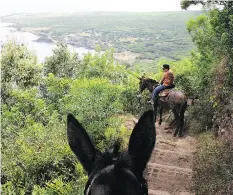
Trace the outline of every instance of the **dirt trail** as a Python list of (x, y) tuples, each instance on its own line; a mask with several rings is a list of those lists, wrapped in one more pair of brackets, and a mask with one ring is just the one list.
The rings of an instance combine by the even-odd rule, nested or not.
[(145, 172), (146, 177), (148, 181), (149, 189), (149, 195), (194, 195), (191, 192), (192, 163), (193, 159), (193, 154), (196, 148), (196, 142), (195, 138), (188, 136), (181, 138), (174, 138), (171, 133), (167, 133), (167, 132), (164, 128), (166, 124), (159, 126), (156, 123), (156, 131), (157, 135), (155, 148), (154, 150), (146, 171)]
[[(191, 191), (192, 165), (193, 163), (193, 155), (196, 149), (197, 144), (196, 139), (192, 137), (187, 135), (182, 138), (176, 137), (174, 138), (170, 129), (170, 134), (165, 128), (168, 124), (163, 122), (164, 123), (160, 126), (156, 123), (156, 144), (154, 149), (150, 160), (147, 166), (147, 169), (144, 174), (148, 182), (149, 191), (149, 195), (195, 195)], [(128, 130), (133, 129), (133, 128), (138, 121), (135, 117), (129, 117), (125, 124)], [(169, 119), (169, 115), (167, 115), (162, 118), (166, 121)]]

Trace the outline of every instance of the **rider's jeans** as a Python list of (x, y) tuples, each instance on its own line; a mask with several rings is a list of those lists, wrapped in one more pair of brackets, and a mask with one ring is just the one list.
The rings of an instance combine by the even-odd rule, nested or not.
[(160, 92), (165, 89), (165, 86), (164, 85), (160, 85), (156, 87), (153, 91), (152, 96), (152, 100), (153, 100), (157, 99), (155, 98), (158, 97), (159, 92)]
[(163, 91), (165, 89), (170, 89), (175, 87), (175, 85), (173, 84), (168, 86), (162, 85), (160, 85), (155, 88), (152, 94), (152, 100), (153, 100), (157, 99), (155, 98), (158, 97), (159, 92)]

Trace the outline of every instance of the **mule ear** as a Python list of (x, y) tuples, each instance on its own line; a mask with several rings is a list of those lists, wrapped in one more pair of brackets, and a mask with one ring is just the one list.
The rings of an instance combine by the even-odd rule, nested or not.
[(77, 157), (84, 168), (88, 173), (89, 174), (91, 173), (93, 164), (95, 160), (96, 155), (96, 151), (94, 146), (91, 140), (86, 131), (82, 126), (75, 118), (72, 114), (68, 114), (67, 117), (67, 132), (68, 142), (71, 149)]
[(142, 173), (146, 167), (147, 164), (149, 160), (155, 144), (156, 136), (155, 127), (154, 116), (153, 111), (146, 111), (140, 118), (138, 122), (135, 126), (132, 132), (129, 143), (128, 149), (128, 153), (130, 156), (132, 160), (133, 168), (133, 172), (137, 175)]

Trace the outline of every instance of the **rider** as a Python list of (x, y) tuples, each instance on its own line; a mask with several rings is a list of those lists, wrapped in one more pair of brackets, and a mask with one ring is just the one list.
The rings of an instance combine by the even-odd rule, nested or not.
[(174, 76), (172, 72), (170, 70), (170, 66), (168, 64), (164, 64), (162, 68), (164, 72), (164, 74), (159, 86), (156, 87), (153, 91), (152, 96), (152, 100), (148, 103), (152, 103), (152, 105), (154, 101), (158, 99), (158, 96), (160, 92), (166, 89), (170, 89), (175, 87), (174, 82)]

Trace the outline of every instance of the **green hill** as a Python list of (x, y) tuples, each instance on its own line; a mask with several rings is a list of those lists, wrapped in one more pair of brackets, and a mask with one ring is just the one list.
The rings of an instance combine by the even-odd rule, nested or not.
[[(79, 46), (93, 48), (98, 44), (104, 50), (114, 47), (119, 54), (115, 58), (127, 64), (141, 63), (146, 64), (161, 60), (159, 59), (179, 60), (184, 56), (188, 55), (188, 51), (194, 47), (186, 29), (186, 23), (191, 17), (195, 17), (201, 14), (201, 12), (185, 11), (181, 11), (179, 12), (158, 12), (142, 13), (120, 12), (98, 12), (67, 14), (25, 14), (1, 17), (3, 22), (12, 22), (16, 24), (16, 27), (22, 30), (31, 31), (49, 39), (64, 39), (69, 43)], [(123, 53), (126, 51), (130, 51), (130, 53)]]

